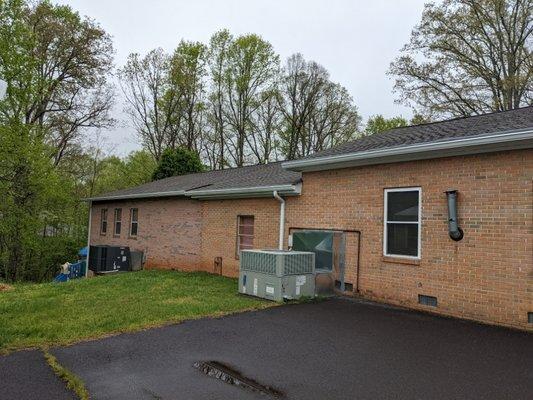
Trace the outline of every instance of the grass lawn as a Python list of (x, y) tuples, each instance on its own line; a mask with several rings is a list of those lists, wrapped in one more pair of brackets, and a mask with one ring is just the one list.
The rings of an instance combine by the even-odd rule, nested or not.
[(237, 295), (237, 280), (203, 273), (187, 273), (171, 271), (155, 271), (151, 270), (78, 280), (62, 283), (28, 284), (15, 284), (13, 290), (0, 291), (0, 352), (21, 348), (65, 344), (114, 333), (138, 330), (144, 328), (209, 316), (216, 316), (244, 310), (265, 308), (274, 304), (258, 299)]

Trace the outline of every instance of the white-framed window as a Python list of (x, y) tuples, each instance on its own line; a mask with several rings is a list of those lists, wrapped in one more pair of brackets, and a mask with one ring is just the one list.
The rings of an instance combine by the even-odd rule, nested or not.
[(105, 209), (101, 209), (101, 217), (100, 234), (102, 235), (106, 235), (107, 231), (107, 208), (103, 208)]
[(386, 256), (420, 259), (421, 253), (421, 187), (409, 187), (405, 188), (384, 189), (384, 224), (383, 247), (383, 254)]
[(114, 211), (114, 235), (116, 236), (120, 236), (121, 232), (121, 225), (122, 213), (122, 209), (120, 208), (115, 208)]
[(130, 236), (135, 237), (137, 236), (138, 230), (138, 209), (136, 208), (131, 208), (130, 211)]
[(254, 215), (239, 215), (237, 223), (237, 235), (236, 258), (238, 259), (241, 250), (253, 249), (254, 235)]

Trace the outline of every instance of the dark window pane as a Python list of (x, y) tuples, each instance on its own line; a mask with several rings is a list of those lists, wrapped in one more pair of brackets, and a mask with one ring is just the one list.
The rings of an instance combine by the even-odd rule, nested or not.
[(115, 227), (115, 233), (116, 235), (120, 235), (121, 231), (121, 222), (116, 222)]
[(252, 216), (240, 216), (240, 225), (253, 225), (254, 223), (254, 217)]
[(107, 209), (102, 209), (101, 212), (101, 233), (104, 234), (106, 233), (107, 229)]
[(139, 209), (135, 208), (133, 209), (132, 210), (132, 221), (137, 222), (138, 218), (138, 210)]
[(418, 256), (418, 224), (413, 224), (389, 223), (387, 226), (387, 247), (386, 251), (388, 255), (393, 255)]
[(137, 222), (133, 222), (131, 225), (131, 233), (129, 233), (133, 236), (137, 236), (138, 226)]
[(406, 192), (388, 192), (387, 197), (388, 201), (387, 206), (387, 221), (418, 221), (419, 197), (419, 191), (408, 191)]

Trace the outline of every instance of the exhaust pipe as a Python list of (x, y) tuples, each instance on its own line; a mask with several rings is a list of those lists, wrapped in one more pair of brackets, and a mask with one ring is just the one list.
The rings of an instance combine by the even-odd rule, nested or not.
[(447, 197), (448, 209), (448, 223), (449, 235), (451, 239), (455, 241), (459, 241), (463, 239), (464, 234), (462, 229), (458, 226), (457, 209), (457, 190), (450, 190), (445, 192)]

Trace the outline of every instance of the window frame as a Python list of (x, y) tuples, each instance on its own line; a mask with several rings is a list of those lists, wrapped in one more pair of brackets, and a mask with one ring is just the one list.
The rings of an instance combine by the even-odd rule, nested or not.
[[(412, 260), (421, 260), (421, 242), (422, 220), (422, 187), (401, 187), (399, 188), (388, 188), (384, 189), (384, 201), (383, 234), (383, 257), (400, 258)], [(415, 256), (396, 254), (387, 254), (387, 233), (388, 224), (418, 224), (417, 251), (417, 255)], [(387, 219), (388, 211), (388, 194), (396, 192), (411, 192), (416, 190), (418, 193), (418, 221), (393, 221), (389, 222)]]
[[(122, 208), (115, 208), (114, 211), (114, 220), (113, 231), (113, 235), (119, 238), (122, 232)], [(117, 223), (120, 223), (120, 231), (118, 234), (117, 231)], [(117, 212), (120, 211), (120, 218), (121, 219), (117, 220)]]
[[(137, 207), (133, 207), (131, 208), (130, 209), (130, 217), (129, 232), (129, 236), (135, 238), (138, 236), (138, 232), (139, 222), (138, 223), (139, 215), (139, 211)], [(136, 233), (134, 234), (132, 234), (132, 229), (134, 222), (136, 225)], [(133, 219), (134, 209), (137, 213), (137, 217), (135, 221)]]
[[(108, 222), (108, 209), (106, 208), (102, 208), (100, 212), (100, 235), (104, 236), (107, 234)], [(105, 222), (105, 230), (103, 229), (104, 225)], [(105, 219), (104, 217), (105, 214)]]
[[(236, 251), (235, 258), (238, 260), (240, 256), (241, 246), (241, 239), (240, 241), (241, 236), (245, 236), (253, 238), (252, 239), (252, 250), (254, 245), (253, 243), (255, 238), (255, 216), (250, 214), (239, 214), (238, 216), (237, 214), (236, 245)], [(241, 234), (240, 232), (241, 222), (241, 218), (252, 218), (253, 220), (253, 225), (252, 225), (254, 234), (250, 235), (246, 234)]]

